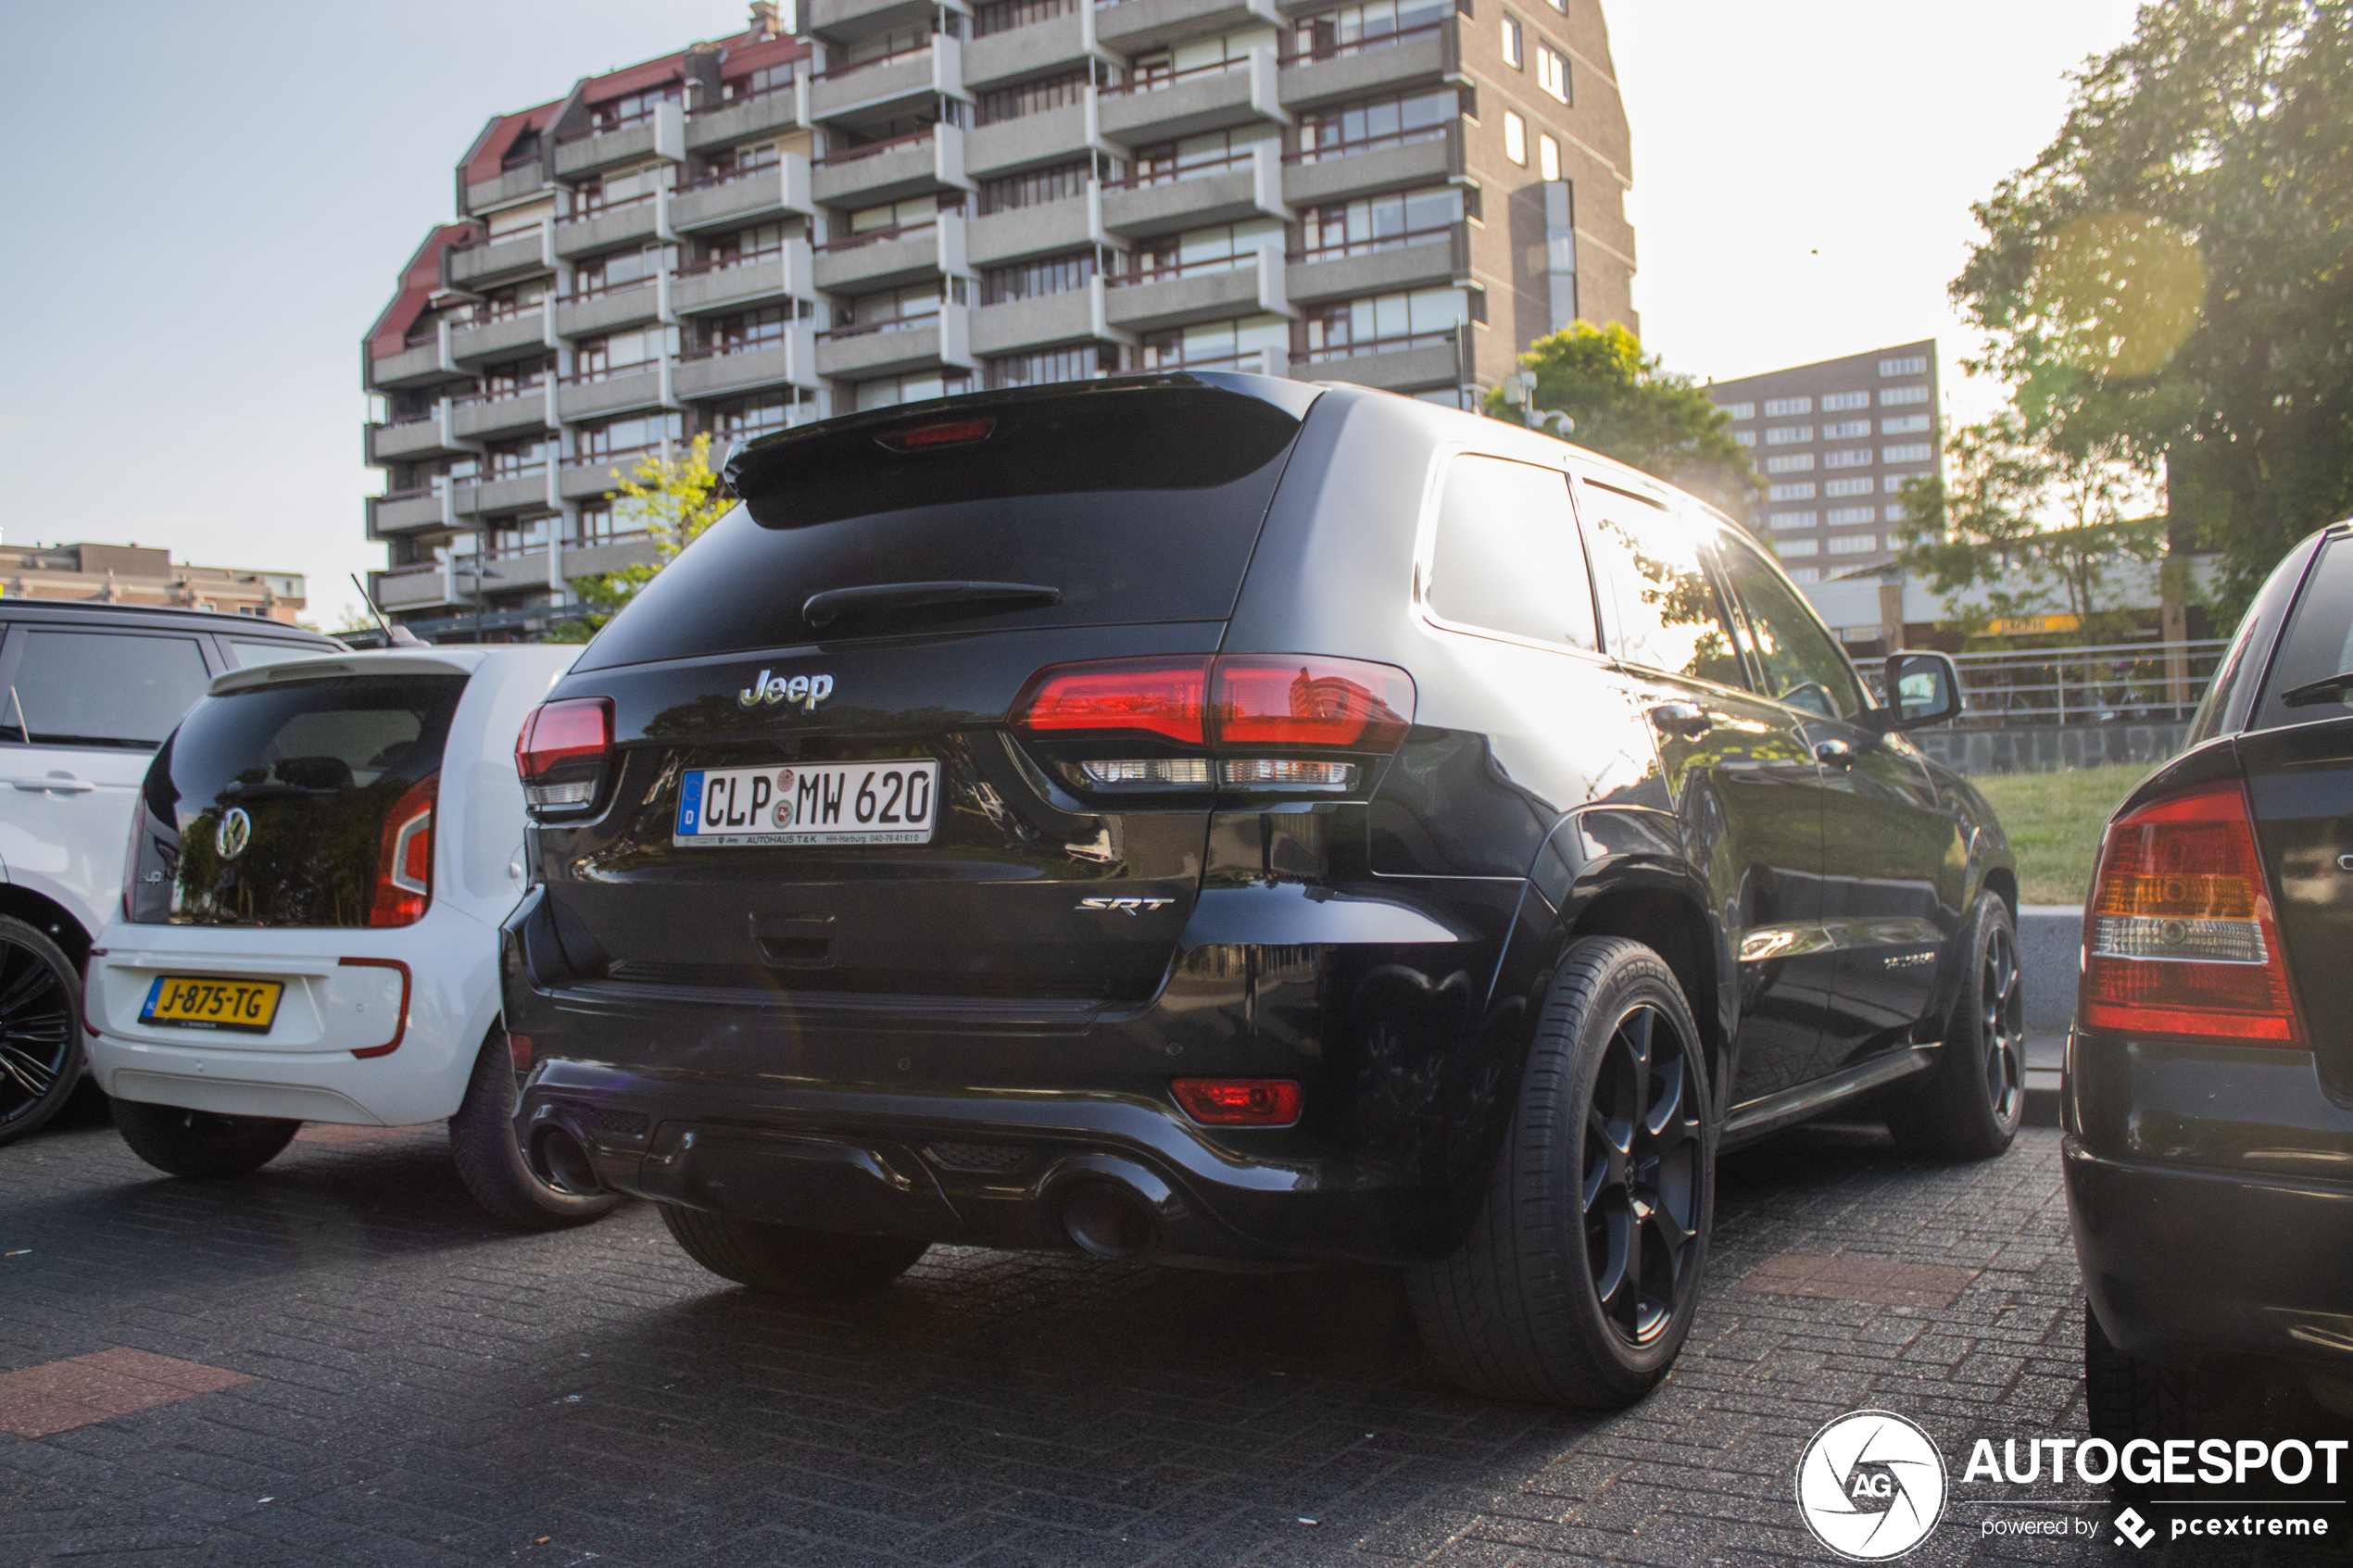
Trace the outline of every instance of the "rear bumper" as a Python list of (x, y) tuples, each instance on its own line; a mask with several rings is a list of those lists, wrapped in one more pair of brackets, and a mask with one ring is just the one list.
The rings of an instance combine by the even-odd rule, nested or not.
[(2069, 1042), (2064, 1173), (2078, 1261), (2094, 1310), (2112, 1343), (2143, 1359), (2177, 1364), (2209, 1357), (2246, 1354), (2353, 1375), (2353, 1114), (2326, 1096), (2309, 1051), (2147, 1043), (2078, 1035)]

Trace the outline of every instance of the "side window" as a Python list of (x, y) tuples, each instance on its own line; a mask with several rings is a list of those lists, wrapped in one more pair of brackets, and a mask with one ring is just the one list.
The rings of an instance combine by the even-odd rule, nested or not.
[(1464, 455), (1454, 458), (1446, 474), (1426, 597), (1432, 612), (1452, 624), (1591, 650), (1598, 646), (1591, 585), (1562, 471), (1489, 457)]
[(1671, 514), (1639, 497), (1589, 482), (1584, 486), (1586, 537), (1597, 575), (1616, 607), (1617, 644), (1607, 650), (1627, 663), (1740, 688), (1746, 685), (1730, 620), (1701, 561), (1696, 533)]
[(1768, 695), (1788, 705), (1838, 719), (1852, 719), (1864, 706), (1863, 691), (1848, 659), (1806, 603), (1744, 541), (1726, 535), (1718, 548), (1726, 574), (1745, 612)]
[[(2353, 541), (2331, 539), (2309, 570), (2271, 661), (2271, 672), (2251, 728), (2262, 729), (2353, 716), (2353, 686), (2311, 690), (2294, 705), (2284, 701), (2284, 695), (2353, 671)], [(2226, 676), (2217, 675), (2217, 687), (2224, 685)], [(2251, 608), (2246, 622), (2253, 623), (2256, 612)]]
[(0, 694), (0, 738), (44, 745), (152, 748), (159, 745), (205, 690), (209, 677), (197, 642), (191, 638), (35, 629), (22, 630), (7, 692)]

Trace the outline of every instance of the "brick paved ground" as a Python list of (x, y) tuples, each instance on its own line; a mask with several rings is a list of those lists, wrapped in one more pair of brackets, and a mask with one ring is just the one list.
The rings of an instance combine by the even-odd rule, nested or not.
[[(2112, 1549), (2108, 1507), (2029, 1510), (1959, 1481), (1971, 1439), (2081, 1435), (2080, 1301), (2051, 1131), (2030, 1129), (2006, 1159), (1982, 1165), (1917, 1166), (1863, 1130), (1801, 1130), (1727, 1161), (1705, 1308), (1673, 1379), (1639, 1409), (1605, 1419), (1483, 1403), (1451, 1394), (1418, 1354), (1393, 1281), (1364, 1270), (1242, 1277), (941, 1248), (879, 1299), (812, 1309), (750, 1297), (689, 1264), (644, 1205), (556, 1237), (503, 1235), (470, 1210), (436, 1131), (299, 1143), (251, 1182), (206, 1185), (159, 1179), (88, 1115), (0, 1154), (0, 1374), (126, 1349), (162, 1359), (96, 1361), (205, 1389), (35, 1437), (0, 1435), (0, 1563), (803, 1563), (1145, 1564), (1829, 1561), (1799, 1524), (1790, 1491), (1800, 1447), (1826, 1419), (1869, 1405), (1917, 1418), (1954, 1461), (1955, 1498), (1937, 1534), (1906, 1562), (2253, 1562), (2256, 1558)], [(1987, 1540), (1985, 1518), (2094, 1518), (2092, 1540)], [(170, 1369), (181, 1362), (243, 1375), (228, 1386)], [(1903, 1274), (1857, 1260), (1935, 1265), (1943, 1273)], [(1767, 1290), (1808, 1280), (1829, 1295)]]

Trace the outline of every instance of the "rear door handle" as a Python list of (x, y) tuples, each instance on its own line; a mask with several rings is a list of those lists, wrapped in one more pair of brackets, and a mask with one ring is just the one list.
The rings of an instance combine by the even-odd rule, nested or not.
[(17, 779), (12, 782), (15, 788), (20, 791), (36, 793), (50, 792), (64, 794), (75, 794), (91, 792), (96, 787), (93, 783), (77, 779), (68, 773), (38, 779)]
[(1698, 705), (1686, 701), (1668, 701), (1654, 706), (1647, 710), (1651, 721), (1662, 732), (1683, 738), (1694, 739), (1706, 734), (1713, 726), (1713, 717)]

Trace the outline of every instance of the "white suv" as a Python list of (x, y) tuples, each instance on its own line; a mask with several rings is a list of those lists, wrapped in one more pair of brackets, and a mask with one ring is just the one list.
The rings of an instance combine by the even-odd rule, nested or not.
[(544, 646), (420, 649), (306, 660), (220, 676), (157, 755), (145, 779), (122, 902), (92, 954), (86, 998), (90, 1060), (127, 1143), (151, 1165), (189, 1178), (245, 1174), (274, 1158), (305, 1121), (384, 1126), (447, 1119), (459, 1170), (476, 1199), (498, 1217), (525, 1226), (576, 1223), (610, 1208), (611, 1195), (575, 1196), (535, 1179), (517, 1153), (511, 1121), (519, 1066), (499, 1023), (497, 928), (522, 888), (523, 800), (511, 756), (522, 722), (578, 651)]
[(71, 1094), (82, 1072), (79, 980), (91, 941), (117, 906), (132, 800), (157, 746), (214, 677), (229, 671), (344, 650), (316, 633), (268, 620), (145, 607), (0, 598), (0, 1145), (25, 1135), (46, 1122)]

